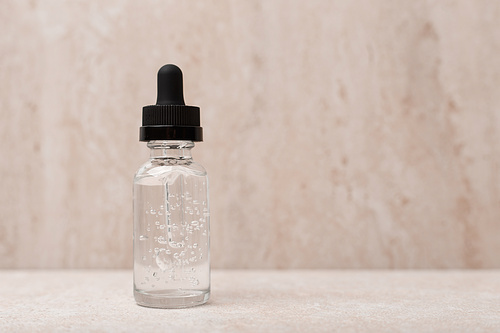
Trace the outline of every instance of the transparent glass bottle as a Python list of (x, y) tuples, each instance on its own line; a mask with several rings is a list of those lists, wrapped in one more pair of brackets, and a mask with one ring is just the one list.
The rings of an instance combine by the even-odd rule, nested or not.
[(134, 184), (134, 296), (137, 303), (144, 306), (162, 308), (180, 308), (204, 304), (210, 297), (210, 285), (209, 227), (210, 221), (207, 173), (201, 165), (193, 161), (191, 153), (195, 141), (202, 141), (202, 132), (198, 107), (184, 105), (182, 86), (182, 73), (179, 68), (173, 65), (167, 65), (162, 67), (158, 73), (158, 97), (156, 105), (143, 107), (143, 123), (140, 134), (140, 141), (146, 141), (151, 151), (149, 161), (142, 165), (135, 175)]
[(191, 150), (194, 146), (193, 141), (149, 141), (148, 146), (151, 150), (150, 160), (139, 169), (134, 180), (134, 295), (138, 304), (147, 306), (173, 308), (192, 306), (205, 303), (209, 299), (210, 287), (209, 241), (209, 210), (207, 173), (203, 167), (192, 159)]

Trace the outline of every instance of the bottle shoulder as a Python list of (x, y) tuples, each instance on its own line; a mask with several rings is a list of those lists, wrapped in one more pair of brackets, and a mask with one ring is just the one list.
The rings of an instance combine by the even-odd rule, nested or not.
[(141, 166), (136, 173), (134, 179), (137, 183), (140, 179), (155, 177), (161, 178), (171, 173), (182, 174), (188, 176), (206, 177), (207, 173), (204, 167), (200, 164), (191, 160), (192, 161), (182, 161), (170, 159), (154, 159), (148, 161)]

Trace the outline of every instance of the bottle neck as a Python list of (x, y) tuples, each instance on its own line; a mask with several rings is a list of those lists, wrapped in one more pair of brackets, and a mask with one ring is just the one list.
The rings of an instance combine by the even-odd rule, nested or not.
[(188, 160), (192, 159), (191, 150), (195, 145), (193, 141), (181, 141), (159, 140), (154, 141), (148, 141), (147, 145), (151, 150), (150, 155), (150, 159), (169, 159), (184, 160)]

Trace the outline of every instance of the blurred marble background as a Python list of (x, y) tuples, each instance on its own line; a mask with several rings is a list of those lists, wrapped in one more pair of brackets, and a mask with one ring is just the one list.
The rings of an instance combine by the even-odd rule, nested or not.
[(0, 143), (2, 184), (0, 192), (0, 268), (127, 268), (132, 266), (132, 176), (148, 157), (148, 148), (137, 140), (142, 106), (155, 102), (157, 69), (166, 63), (175, 63), (183, 69), (187, 103), (201, 106), (205, 140), (194, 149), (194, 157), (207, 168), (211, 181), (212, 265), (217, 268), (500, 268), (500, 1), (401, 1), (397, 0), (357, 1), (152, 1), (31, 1), (5, 0), (0, 2)]

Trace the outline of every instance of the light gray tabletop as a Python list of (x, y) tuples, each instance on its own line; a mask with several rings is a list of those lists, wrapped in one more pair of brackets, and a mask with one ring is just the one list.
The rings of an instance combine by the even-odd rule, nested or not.
[(206, 305), (185, 309), (153, 309), (136, 306), (132, 293), (132, 272), (120, 270), (4, 270), (0, 272), (0, 332), (30, 331), (48, 332), (52, 331), (155, 332), (333, 332), (381, 331), (442, 332), (500, 331), (500, 270), (462, 271), (386, 271), (298, 270), (284, 271), (262, 270), (216, 270), (212, 272), (212, 297)]

